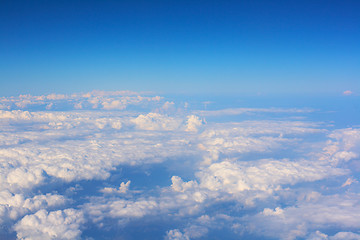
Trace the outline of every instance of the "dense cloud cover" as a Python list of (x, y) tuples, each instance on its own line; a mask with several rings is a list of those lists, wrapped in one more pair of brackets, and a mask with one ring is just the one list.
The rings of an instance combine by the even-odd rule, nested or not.
[[(187, 102), (176, 103), (163, 97), (124, 91), (105, 92), (95, 91), (87, 94), (33, 96), (25, 95), (0, 99), (0, 198), (0, 237), (6, 239), (115, 239), (171, 239), (297, 239), (360, 239), (360, 190), (358, 181), (360, 144), (360, 130), (356, 125), (338, 130), (327, 122), (307, 120), (306, 116), (316, 111), (305, 108), (239, 108), (208, 110), (191, 108)], [(234, 121), (226, 121), (218, 117), (235, 116), (250, 113), (254, 118)]]

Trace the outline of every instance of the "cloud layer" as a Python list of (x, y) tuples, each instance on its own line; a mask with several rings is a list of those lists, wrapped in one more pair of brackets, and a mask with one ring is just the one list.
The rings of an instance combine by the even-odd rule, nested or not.
[[(152, 239), (211, 239), (219, 234), (230, 239), (246, 238), (271, 239), (359, 239), (360, 197), (358, 175), (360, 168), (358, 161), (360, 150), (360, 129), (355, 127), (335, 129), (326, 122), (306, 120), (307, 114), (313, 114), (314, 110), (290, 108), (238, 108), (208, 111), (190, 108), (188, 104), (180, 104), (164, 98), (125, 91), (111, 92), (94, 91), (90, 93), (68, 95), (52, 94), (45, 96), (25, 96), (1, 98), (0, 124), (0, 221), (3, 237), (24, 239), (90, 239), (99, 236), (109, 236), (120, 229), (123, 239), (135, 239), (140, 230), (128, 235), (135, 229), (152, 229), (142, 233)], [(259, 118), (241, 121), (207, 120), (207, 117), (247, 114), (260, 114)], [(281, 118), (274, 118), (275, 114), (281, 114)]]

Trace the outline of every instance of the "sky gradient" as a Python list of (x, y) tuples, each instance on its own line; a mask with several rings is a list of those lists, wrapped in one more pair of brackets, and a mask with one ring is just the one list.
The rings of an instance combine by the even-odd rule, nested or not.
[(0, 95), (7, 96), (29, 93), (36, 94), (84, 92), (94, 90), (127, 90), (161, 92), (165, 93), (274, 95), (285, 94), (340, 95), (347, 89), (358, 95), (360, 91), (360, 3), (355, 1), (88, 1), (0, 1), (0, 80), (1, 84)]

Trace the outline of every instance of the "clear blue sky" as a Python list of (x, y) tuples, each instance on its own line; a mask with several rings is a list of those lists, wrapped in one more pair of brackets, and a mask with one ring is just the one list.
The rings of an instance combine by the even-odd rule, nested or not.
[(78, 1), (74, 0), (54, 1), (33, 1), (0, 0), (0, 96), (16, 95), (21, 93), (40, 94), (54, 92), (69, 93), (96, 89), (107, 90), (126, 90), (180, 93), (257, 94), (340, 94), (346, 90), (360, 93), (360, 1), (332, 0), (288, 1), (170, 1)]

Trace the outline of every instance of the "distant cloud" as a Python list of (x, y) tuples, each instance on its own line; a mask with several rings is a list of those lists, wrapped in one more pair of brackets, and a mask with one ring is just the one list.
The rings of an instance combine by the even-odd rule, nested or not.
[(132, 105), (138, 106), (140, 105), (147, 106), (151, 103), (159, 103), (160, 106), (165, 103), (161, 102), (163, 98), (159, 96), (141, 96), (140, 93), (125, 91), (93, 91), (88, 93), (67, 95), (63, 94), (54, 94), (36, 96), (28, 95), (21, 95), (17, 97), (5, 98), (0, 98), (0, 109), (24, 110), (28, 110), (35, 107), (38, 110), (58, 110), (81, 109), (93, 109), (116, 110), (123, 110)]
[(314, 110), (312, 109), (302, 109), (292, 108), (288, 109), (284, 108), (228, 108), (230, 109), (212, 110), (206, 110), (196, 111), (194, 112), (202, 116), (218, 116), (237, 115), (251, 113), (307, 113), (314, 112)]
[(343, 92), (343, 95), (347, 95), (346, 96), (354, 94), (353, 93), (353, 92), (349, 90), (347, 90)]

